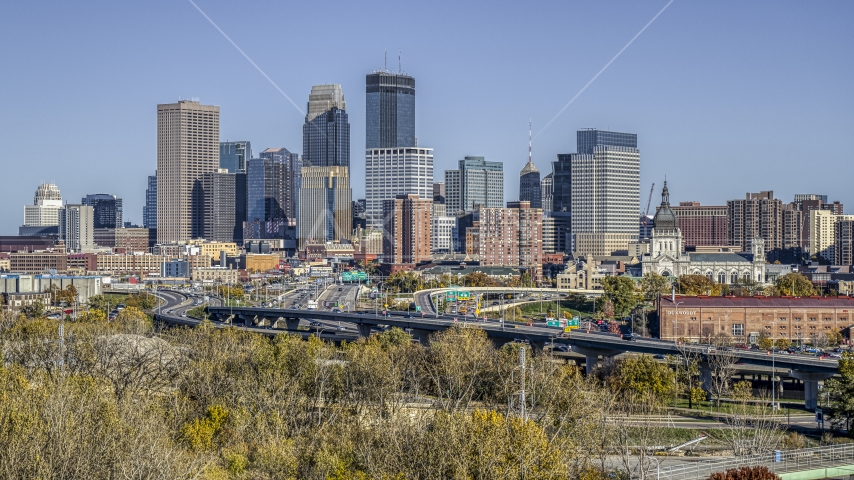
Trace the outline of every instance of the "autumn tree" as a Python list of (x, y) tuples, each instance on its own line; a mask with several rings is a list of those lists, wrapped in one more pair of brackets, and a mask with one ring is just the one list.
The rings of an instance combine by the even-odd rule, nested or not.
[(778, 480), (781, 478), (772, 472), (765, 466), (756, 466), (752, 467), (747, 466), (739, 468), (730, 469), (725, 472), (718, 472), (711, 475), (709, 480)]
[(634, 281), (627, 276), (609, 276), (602, 278), (601, 283), (606, 297), (612, 302), (615, 315), (620, 318), (627, 316), (635, 307), (642, 298)]
[(656, 362), (651, 356), (645, 355), (630, 357), (617, 362), (617, 368), (608, 380), (615, 389), (626, 394), (633, 394), (639, 397), (650, 396), (657, 401), (661, 402), (672, 396), (675, 383), (674, 373), (667, 365)]
[(778, 277), (774, 285), (779, 294), (785, 296), (792, 296), (805, 297), (817, 294), (816, 289), (812, 282), (802, 274), (794, 272)]
[(678, 279), (679, 290), (682, 294), (691, 296), (704, 295), (711, 295), (715, 287), (715, 283), (707, 277), (702, 275), (695, 275), (681, 275)]

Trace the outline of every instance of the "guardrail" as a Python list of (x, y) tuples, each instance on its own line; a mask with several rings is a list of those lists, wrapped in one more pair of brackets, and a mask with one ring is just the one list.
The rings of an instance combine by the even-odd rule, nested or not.
[(850, 465), (854, 465), (854, 444), (837, 445), (753, 455), (723, 459), (702, 461), (686, 464), (658, 468), (655, 473), (661, 478), (680, 480), (693, 480), (708, 479), (713, 473), (746, 466), (766, 466), (774, 473), (779, 474)]

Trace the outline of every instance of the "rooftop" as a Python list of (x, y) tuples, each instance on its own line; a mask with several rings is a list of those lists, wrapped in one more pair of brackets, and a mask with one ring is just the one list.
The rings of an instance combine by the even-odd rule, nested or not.
[[(849, 307), (854, 309), (854, 297), (843, 296), (835, 297), (769, 297), (765, 296), (743, 297), (728, 296), (724, 297), (696, 296), (690, 296), (676, 295), (675, 300), (678, 307), (687, 308), (691, 307), (742, 308), (762, 308), (777, 307), (781, 308), (834, 307)], [(661, 300), (661, 307), (673, 307), (674, 303), (669, 295), (662, 295)]]

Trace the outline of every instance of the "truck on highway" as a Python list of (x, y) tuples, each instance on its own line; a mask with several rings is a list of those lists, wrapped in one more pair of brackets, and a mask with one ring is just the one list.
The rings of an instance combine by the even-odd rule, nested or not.
[(309, 300), (307, 304), (307, 309), (310, 310), (316, 310), (318, 306), (318, 302), (315, 300)]

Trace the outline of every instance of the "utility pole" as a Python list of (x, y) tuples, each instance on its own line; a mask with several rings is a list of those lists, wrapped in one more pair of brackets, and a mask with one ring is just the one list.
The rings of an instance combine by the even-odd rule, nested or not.
[(521, 380), (520, 401), (520, 414), (523, 421), (526, 421), (526, 408), (525, 375), (525, 367), (526, 369), (525, 354), (526, 350), (524, 346), (520, 346), (520, 376)]

